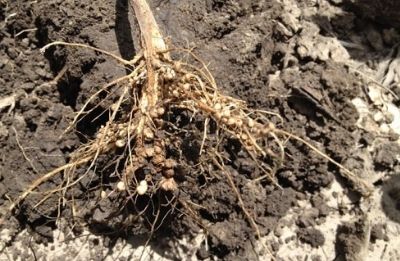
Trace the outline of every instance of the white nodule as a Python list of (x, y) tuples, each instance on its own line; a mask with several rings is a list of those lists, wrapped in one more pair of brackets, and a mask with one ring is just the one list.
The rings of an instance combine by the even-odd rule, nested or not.
[(123, 181), (119, 181), (117, 184), (117, 189), (120, 191), (125, 191), (126, 189), (125, 183)]
[(125, 146), (126, 144), (125, 140), (121, 139), (122, 140), (117, 140), (115, 143), (115, 145), (119, 148), (121, 148)]
[(143, 195), (147, 192), (148, 188), (148, 185), (146, 180), (142, 180), (137, 187), (136, 190), (139, 195)]

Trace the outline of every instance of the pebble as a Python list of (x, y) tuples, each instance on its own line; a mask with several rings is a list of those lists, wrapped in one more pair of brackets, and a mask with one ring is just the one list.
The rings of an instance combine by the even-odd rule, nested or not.
[(283, 227), (282, 225), (278, 225), (274, 230), (274, 235), (277, 237), (281, 237), (283, 234)]
[(47, 72), (43, 69), (41, 68), (37, 68), (35, 71), (35, 73), (41, 77), (45, 77), (47, 76)]
[(21, 42), (22, 46), (27, 47), (29, 46), (29, 39), (28, 38), (24, 38), (24, 40), (23, 38)]
[(35, 85), (33, 82), (26, 82), (28, 83), (23, 83), (20, 87), (24, 90), (28, 92), (32, 91), (34, 89)]
[(373, 115), (373, 118), (375, 122), (380, 123), (384, 120), (384, 116), (382, 112), (380, 111), (379, 111)]

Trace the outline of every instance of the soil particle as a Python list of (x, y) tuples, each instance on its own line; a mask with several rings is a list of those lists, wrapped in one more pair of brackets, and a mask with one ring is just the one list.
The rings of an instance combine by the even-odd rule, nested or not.
[(314, 208), (312, 208), (308, 210), (301, 214), (296, 223), (300, 228), (305, 228), (314, 226), (319, 215), (319, 213), (318, 209)]
[(323, 260), (321, 256), (317, 255), (312, 255), (311, 258), (312, 261), (322, 261)]
[(396, 222), (400, 223), (400, 175), (393, 175), (385, 181), (382, 187), (383, 194), (381, 200), (382, 207), (386, 215), (391, 219)]
[(206, 249), (205, 243), (202, 243), (199, 249), (196, 253), (197, 258), (201, 259), (199, 260), (204, 260), (210, 257), (211, 253)]
[[(242, 244), (247, 239), (242, 237), (245, 236), (242, 231), (243, 227), (247, 227), (243, 223), (242, 226), (238, 226), (228, 221), (223, 222), (219, 222), (212, 226), (211, 230), (214, 236), (211, 237), (210, 246), (217, 256), (221, 249), (225, 251), (230, 252), (236, 249), (238, 244)], [(220, 253), (220, 255), (222, 254), (224, 253)]]
[(399, 144), (396, 142), (384, 142), (375, 147), (375, 154), (374, 158), (375, 168), (380, 169), (391, 169), (397, 164), (399, 164), (400, 148)]
[(336, 251), (337, 255), (346, 260), (363, 260), (365, 246), (367, 227), (366, 220), (360, 219), (353, 223), (346, 223), (338, 227), (337, 232), (337, 236)]
[(295, 235), (285, 238), (284, 242), (287, 244), (290, 242), (295, 240), (296, 238), (296, 236)]
[(277, 252), (279, 250), (280, 246), (279, 242), (275, 241), (274, 241), (270, 243), (271, 247), (271, 249), (272, 251)]
[(375, 240), (381, 240), (388, 241), (388, 238), (386, 234), (386, 225), (384, 224), (376, 224), (372, 226), (371, 231), (371, 242), (374, 243), (377, 241)]
[(325, 238), (321, 231), (314, 228), (302, 228), (297, 231), (297, 236), (300, 241), (304, 243), (310, 244), (311, 246), (315, 248), (323, 246), (325, 242)]
[(283, 228), (284, 226), (280, 224), (278, 224), (274, 230), (274, 235), (279, 238), (280, 237), (283, 235)]
[(327, 217), (331, 210), (329, 206), (326, 203), (326, 199), (321, 195), (315, 195), (311, 198), (311, 202), (312, 206), (318, 210), (318, 216), (321, 217)]
[(273, 216), (278, 217), (278, 218), (283, 216), (293, 205), (295, 201), (294, 200), (295, 191), (293, 189), (289, 188), (287, 189), (279, 190), (276, 190), (268, 196), (268, 200), (269, 201), (265, 202), (266, 206), (266, 213)]

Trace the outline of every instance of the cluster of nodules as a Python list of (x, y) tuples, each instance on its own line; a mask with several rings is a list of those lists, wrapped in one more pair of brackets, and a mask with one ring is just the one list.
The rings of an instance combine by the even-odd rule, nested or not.
[[(179, 62), (175, 62), (171, 65), (167, 64), (159, 65), (158, 70), (159, 78), (163, 83), (162, 85), (168, 97), (170, 98), (172, 97), (176, 99), (182, 98), (188, 96), (189, 92), (199, 92), (192, 89), (191, 86), (193, 82), (193, 79), (196, 79), (196, 76), (190, 73), (186, 73), (182, 71), (181, 65)], [(198, 95), (199, 93), (194, 94)]]
[(107, 126), (102, 126), (97, 133), (96, 137), (96, 141), (99, 143), (99, 147), (103, 150), (108, 151), (113, 148), (121, 148), (125, 147), (127, 141), (128, 127), (128, 123), (119, 123), (117, 124), (111, 124)]
[[(97, 134), (96, 139), (97, 144), (102, 144), (102, 154), (113, 149), (124, 148), (128, 148), (128, 141), (129, 137), (135, 137), (135, 141), (129, 150), (124, 150), (129, 152), (127, 164), (125, 168), (123, 178), (116, 185), (116, 189), (120, 191), (133, 190), (139, 195), (143, 195), (152, 190), (156, 190), (160, 188), (166, 191), (173, 191), (177, 189), (177, 185), (174, 177), (177, 164), (175, 160), (170, 158), (166, 158), (165, 145), (165, 141), (157, 137), (157, 130), (158, 122), (163, 122), (162, 117), (165, 113), (165, 108), (161, 106), (155, 106), (142, 116), (147, 118), (145, 125), (139, 134), (138, 129), (134, 123), (139, 121), (137, 119), (130, 122), (118, 123), (114, 123), (101, 127)], [(146, 175), (136, 173), (142, 173), (142, 169), (146, 169)]]
[[(128, 138), (128, 131), (131, 137), (135, 136), (136, 126), (132, 125), (130, 127), (128, 122), (123, 123), (114, 123), (107, 126), (102, 126), (98, 132), (96, 136), (96, 140), (99, 141), (101, 140), (101, 144), (107, 144), (107, 148), (123, 148), (126, 146)], [(165, 114), (165, 110), (162, 106), (156, 108), (150, 109), (149, 115), (154, 122), (158, 122), (160, 118)], [(153, 141), (155, 135), (153, 130), (149, 127), (145, 127), (141, 133), (145, 141)]]
[[(166, 157), (165, 146), (165, 141), (157, 136), (157, 121), (163, 121), (162, 117), (165, 113), (165, 108), (161, 106), (155, 106), (148, 111), (144, 117), (148, 117), (142, 131), (136, 134), (138, 128), (132, 128), (128, 129), (128, 125), (125, 123), (115, 125), (119, 127), (114, 128), (114, 143), (116, 147), (123, 147), (127, 148), (128, 130), (132, 137), (135, 132), (136, 137), (134, 142), (129, 151), (127, 165), (125, 168), (123, 179), (117, 183), (117, 189), (124, 192), (128, 187), (130, 191), (134, 190), (139, 195), (143, 195), (150, 191), (156, 190), (160, 188), (166, 191), (173, 191), (177, 189), (177, 185), (174, 178), (177, 164), (175, 160)], [(145, 168), (145, 174), (143, 171)]]
[(233, 106), (229, 104), (215, 103), (213, 107), (213, 117), (219, 122), (223, 124), (230, 130), (236, 134), (241, 141), (245, 142), (250, 148), (252, 145), (252, 139), (256, 139), (267, 135), (276, 128), (273, 123), (269, 122), (266, 124), (262, 124), (253, 119), (247, 115), (240, 109), (231, 109), (233, 108), (237, 108), (237, 106)]
[(196, 108), (188, 108), (198, 111), (202, 111), (210, 116), (219, 123), (223, 125), (228, 129), (250, 149), (254, 148), (255, 143), (258, 138), (265, 137), (276, 129), (273, 122), (263, 123), (250, 117), (243, 109), (244, 104), (239, 101), (232, 99), (221, 94), (209, 86), (206, 89), (207, 80), (202, 81), (202, 77), (196, 74), (188, 72), (183, 72), (179, 63), (174, 63), (172, 66), (166, 65), (158, 67), (163, 80), (169, 88), (167, 88), (169, 96), (175, 99), (185, 98), (186, 102), (189, 98), (193, 103), (186, 103)]
[[(127, 185), (133, 188), (138, 195), (144, 195), (152, 188), (153, 192), (159, 188), (160, 188), (166, 191), (173, 191), (177, 189), (177, 185), (174, 178), (177, 165), (176, 161), (170, 158), (166, 158), (165, 151), (165, 141), (157, 139), (153, 139), (153, 142), (146, 142), (142, 144), (137, 144), (133, 150), (133, 153), (129, 155), (130, 159), (125, 169), (123, 180), (117, 183), (117, 189), (123, 192), (127, 188), (126, 183), (134, 183)], [(143, 177), (143, 169), (147, 169), (146, 170)]]

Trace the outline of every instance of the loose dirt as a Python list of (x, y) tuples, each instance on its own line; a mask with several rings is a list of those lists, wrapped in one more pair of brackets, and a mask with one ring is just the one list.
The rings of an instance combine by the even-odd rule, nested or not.
[[(242, 99), (252, 108), (272, 112), (271, 121), (288, 131), (308, 141), (364, 179), (374, 182), (376, 190), (370, 207), (390, 223), (372, 221), (371, 243), (364, 224), (358, 220), (365, 215), (365, 201), (340, 174), (340, 170), (319, 156), (304, 144), (289, 139), (285, 144), (286, 160), (276, 174), (279, 187), (267, 180), (256, 183), (249, 181), (261, 175), (259, 169), (240, 143), (230, 137), (225, 137), (220, 145), (226, 159), (226, 166), (251, 214), (275, 256), (284, 259), (308, 256), (314, 260), (334, 260), (335, 256), (349, 260), (362, 260), (363, 252), (374, 252), (399, 230), (399, 185), (398, 177), (400, 148), (393, 118), (386, 117), (392, 100), (378, 101), (366, 75), (377, 75), (385, 56), (397, 60), (392, 51), (400, 38), (398, 31), (357, 14), (343, 1), (303, 1), (277, 0), (259, 1), (183, 0), (155, 1), (150, 2), (156, 18), (170, 45), (191, 49), (206, 63), (223, 93)], [(62, 173), (43, 184), (19, 206), (0, 236), (0, 258), (51, 259), (58, 257), (68, 260), (76, 258), (97, 260), (119, 256), (134, 258), (134, 250), (142, 250), (148, 238), (153, 250), (160, 256), (172, 259), (193, 259), (256, 260), (267, 254), (259, 245), (234, 192), (222, 175), (212, 166), (205, 170), (197, 167), (205, 158), (198, 156), (203, 139), (204, 119), (176, 110), (164, 117), (187, 132), (171, 129), (169, 155), (180, 160), (177, 179), (179, 190), (175, 193), (160, 193), (152, 197), (145, 196), (130, 200), (128, 194), (114, 192), (119, 177), (108, 176), (112, 171), (107, 155), (99, 158), (96, 168), (67, 192), (65, 197), (72, 200), (63, 205), (57, 192), (42, 203), (36, 205), (49, 191), (60, 187), (63, 181)], [(130, 59), (140, 50), (140, 33), (127, 0), (75, 1), (0, 1), (0, 201), (0, 205), (6, 206), (39, 176), (68, 162), (73, 151), (92, 138), (109, 117), (102, 111), (111, 104), (94, 107), (100, 100), (91, 102), (93, 110), (80, 120), (75, 131), (64, 133), (75, 115), (91, 95), (109, 82), (126, 74), (126, 69), (109, 58), (85, 49), (53, 47), (43, 54), (38, 49), (54, 41), (86, 43)], [(369, 67), (363, 74), (355, 72), (353, 64)], [(89, 247), (77, 239), (90, 232)], [(385, 79), (395, 91), (397, 78)], [(49, 257), (42, 248), (47, 245), (54, 246)], [(393, 258), (397, 257), (394, 246), (388, 250)], [(211, 149), (217, 141), (212, 139), (205, 147)], [(374, 112), (363, 111), (359, 104), (363, 104)], [(86, 255), (79, 252), (80, 245), (85, 246)], [(384, 89), (378, 88), (382, 95), (391, 96)], [(57, 248), (69, 251), (62, 254), (57, 253)], [(80, 168), (77, 173), (84, 173), (86, 169)], [(55, 236), (56, 231), (66, 236)], [(136, 237), (140, 238), (139, 242), (131, 241)], [(102, 199), (102, 191), (108, 196)]]

